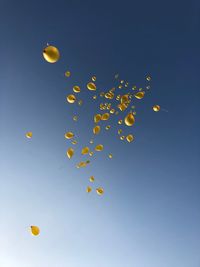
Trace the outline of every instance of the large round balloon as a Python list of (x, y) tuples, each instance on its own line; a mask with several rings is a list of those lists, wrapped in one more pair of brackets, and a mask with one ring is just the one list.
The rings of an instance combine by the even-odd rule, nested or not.
[(50, 63), (54, 63), (58, 61), (60, 57), (60, 55), (59, 51), (56, 47), (52, 46), (47, 46), (43, 51), (43, 56), (46, 61)]

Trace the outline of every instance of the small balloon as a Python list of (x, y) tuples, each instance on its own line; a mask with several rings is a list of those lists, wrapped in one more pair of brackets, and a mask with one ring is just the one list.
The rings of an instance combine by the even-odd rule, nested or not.
[(126, 136), (126, 140), (129, 142), (131, 142), (135, 139), (134, 138), (132, 134), (128, 134), (130, 135)]
[(96, 114), (94, 117), (94, 122), (97, 123), (101, 120), (101, 114)]
[(47, 46), (43, 51), (43, 56), (46, 61), (50, 63), (54, 63), (58, 61), (60, 57), (60, 55), (59, 51), (56, 47), (52, 46)]
[(103, 149), (104, 148), (102, 144), (100, 144), (96, 146), (95, 149), (97, 151), (102, 151)]
[(71, 132), (67, 132), (66, 134), (65, 132), (65, 137), (66, 139), (70, 139), (74, 137), (74, 134)]
[(113, 157), (113, 156), (114, 155), (110, 154), (108, 155), (111, 160)]
[(95, 89), (96, 91), (96, 85), (92, 82), (88, 83), (87, 86), (88, 90), (94, 91)]
[(67, 155), (70, 160), (74, 154), (74, 149), (73, 148), (69, 148), (67, 151)]
[(75, 95), (71, 94), (67, 96), (67, 100), (69, 103), (73, 103), (77, 100), (76, 99)]
[(135, 123), (135, 119), (132, 113), (130, 113), (125, 117), (124, 121), (127, 126), (131, 126)]
[(159, 105), (155, 105), (151, 108), (153, 108), (153, 111), (157, 112), (160, 111), (160, 106)]
[(96, 80), (96, 76), (93, 76), (92, 79), (93, 82), (97, 81)]
[(92, 189), (89, 185), (86, 189), (86, 192), (89, 193), (93, 190)]
[(96, 125), (98, 126), (96, 126), (93, 128), (93, 132), (95, 135), (99, 134), (101, 129), (100, 126)]
[(89, 147), (84, 147), (82, 150), (81, 154), (84, 155), (88, 154), (89, 152)]
[(66, 77), (70, 77), (71, 76), (71, 72), (70, 71), (66, 71), (65, 74)]
[(36, 236), (40, 234), (40, 230), (38, 226), (30, 226), (30, 230), (32, 234), (32, 235)]
[(80, 93), (81, 90), (79, 86), (75, 86), (74, 85), (73, 90), (75, 93)]
[(104, 194), (104, 189), (101, 187), (100, 187), (96, 189), (97, 194), (100, 195)]
[(89, 182), (94, 182), (95, 180), (94, 176), (91, 176), (89, 180), (91, 181)]
[(139, 92), (134, 95), (136, 97), (134, 98), (141, 99), (144, 97), (145, 93), (146, 92), (143, 91)]
[(109, 119), (110, 115), (109, 113), (104, 113), (103, 115), (102, 113), (101, 120), (105, 120), (104, 121)]
[(32, 132), (27, 132), (26, 134), (26, 138), (31, 139), (33, 134)]

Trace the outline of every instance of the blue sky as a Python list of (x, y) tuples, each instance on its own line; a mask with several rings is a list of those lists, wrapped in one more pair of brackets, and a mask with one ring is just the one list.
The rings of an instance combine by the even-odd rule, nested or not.
[[(7, 1), (0, 2), (1, 43), (0, 88), (0, 224), (1, 228), (0, 251), (0, 267), (163, 267), (200, 267), (200, 230), (199, 133), (199, 85), (200, 5), (198, 1), (170, 1), (161, 3), (157, 1), (124, 1), (120, 3), (113, 1), (57, 1), (57, 3), (40, 1)], [(136, 103), (137, 112), (135, 127), (123, 131), (135, 134), (135, 141), (129, 144), (118, 139), (116, 132), (118, 126), (114, 124), (109, 132), (104, 131), (97, 140), (105, 145), (104, 152), (97, 154), (89, 166), (81, 171), (73, 166), (82, 158), (79, 156), (69, 161), (65, 156), (69, 143), (64, 138), (64, 133), (68, 130), (73, 130), (79, 137), (76, 151), (86, 145), (91, 136), (92, 116), (96, 112), (98, 103), (91, 100), (92, 93), (87, 90), (85, 85), (92, 76), (96, 74), (98, 89), (107, 90), (113, 85), (115, 73), (132, 84), (145, 86), (145, 75), (150, 73), (152, 77), (152, 87), (141, 103)], [(47, 43), (58, 46), (62, 58), (55, 64), (49, 64), (42, 58), (42, 51)], [(81, 85), (82, 91), (83, 107), (67, 105), (65, 98), (75, 84)], [(94, 187), (103, 186), (106, 192), (101, 198), (94, 193), (86, 194), (85, 189), (89, 184), (88, 179), (93, 174), (96, 179)], [(37, 237), (31, 236), (27, 229), (31, 225), (38, 225), (41, 229), (41, 235)], [(159, 104), (169, 112), (154, 113), (151, 108), (155, 104)], [(33, 137), (30, 141), (25, 138), (25, 133), (29, 130), (33, 132)], [(73, 75), (68, 80), (63, 76), (66, 70), (70, 70)], [(79, 119), (76, 124), (72, 119), (73, 115), (78, 115)], [(113, 153), (113, 160), (108, 159), (108, 153)]]

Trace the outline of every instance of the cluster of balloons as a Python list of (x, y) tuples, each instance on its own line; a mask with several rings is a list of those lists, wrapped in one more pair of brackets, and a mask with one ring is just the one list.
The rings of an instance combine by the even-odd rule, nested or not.
[[(94, 93), (97, 93), (92, 96), (93, 101), (99, 98), (102, 98), (102, 102), (99, 106), (100, 111), (95, 114), (93, 118), (94, 125), (92, 129), (93, 138), (88, 142), (93, 145), (95, 136), (100, 134), (102, 130), (102, 126), (100, 124), (109, 121), (113, 122), (112, 117), (120, 115), (117, 124), (126, 126), (129, 128), (135, 124), (136, 120), (136, 110), (134, 105), (132, 105), (133, 100), (140, 100), (144, 98), (146, 93), (150, 88), (151, 76), (148, 75), (146, 78), (147, 84), (145, 89), (134, 86), (130, 86), (128, 82), (123, 80), (119, 80), (119, 74), (115, 74), (114, 78), (116, 85), (112, 88), (104, 92), (98, 92), (96, 81), (97, 80), (96, 76), (92, 76), (90, 81), (86, 84), (86, 86), (84, 90), (88, 90)], [(56, 63), (60, 58), (60, 51), (54, 46), (48, 45), (43, 51), (43, 56), (46, 61), (50, 63)], [(81, 106), (83, 102), (82, 100), (78, 100), (77, 95), (81, 93), (82, 89), (79, 85), (74, 85), (71, 93), (66, 96), (67, 103), (71, 104), (75, 104), (76, 102)], [(103, 144), (96, 144), (93, 151), (89, 146), (84, 146), (81, 150), (81, 155), (86, 155), (92, 157), (96, 152), (100, 152), (104, 150)], [(118, 128), (117, 133), (119, 136), (120, 140), (125, 140), (130, 143), (134, 141), (135, 137), (131, 132), (126, 135), (122, 135), (123, 130)], [(72, 145), (77, 145), (77, 140), (75, 139), (75, 135), (71, 130), (65, 133), (64, 137), (71, 142)], [(32, 235), (36, 236), (40, 234), (40, 230), (38, 226), (30, 226), (30, 228)], [(75, 149), (70, 146), (67, 150), (66, 154), (69, 159), (73, 157), (75, 153)], [(86, 160), (80, 162), (75, 165), (78, 168), (86, 167), (90, 162), (90, 160)], [(159, 112), (162, 108), (157, 104), (152, 106), (152, 110), (155, 112)], [(101, 187), (96, 188), (96, 193), (100, 195), (104, 194), (104, 189)], [(33, 135), (31, 131), (26, 133), (26, 138), (31, 139)], [(69, 78), (71, 76), (71, 72), (69, 70), (65, 72), (65, 77)], [(86, 192), (89, 193), (92, 191), (92, 187), (87, 185)], [(94, 176), (92, 176), (88, 179), (92, 183), (96, 182)], [(111, 124), (105, 126), (105, 130), (109, 130), (111, 128)], [(73, 116), (73, 120), (76, 121), (78, 120), (78, 116)], [(112, 159), (113, 155), (109, 153), (107, 158)], [(128, 112), (124, 115), (124, 112), (129, 108)]]

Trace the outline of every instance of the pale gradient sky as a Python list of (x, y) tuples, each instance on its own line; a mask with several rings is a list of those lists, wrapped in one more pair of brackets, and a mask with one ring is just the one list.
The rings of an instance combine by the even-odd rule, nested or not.
[[(200, 267), (200, 203), (199, 100), (200, 94), (199, 89), (200, 5), (199, 1), (139, 1), (104, 1), (59, 1), (55, 2), (5, 0), (0, 2), (1, 59), (0, 74), (0, 267), (176, 267)], [(71, 130), (80, 135), (78, 148), (86, 144), (91, 132), (92, 122), (88, 123), (95, 111), (90, 93), (85, 89), (82, 95), (84, 103), (83, 107), (76, 107), (74, 112), (71, 106), (66, 104), (65, 98), (74, 84), (78, 84), (83, 88), (92, 75), (96, 74), (98, 87), (104, 90), (112, 86), (115, 72), (129, 82), (144, 86), (146, 73), (152, 74), (152, 89), (138, 106), (137, 122), (132, 131), (135, 136), (135, 142), (128, 144), (117, 139), (116, 126), (99, 137), (105, 146), (105, 151), (97, 155), (91, 165), (81, 170), (73, 167), (81, 156), (68, 161), (65, 155), (69, 143), (64, 139), (64, 131)], [(47, 42), (58, 47), (61, 53), (61, 60), (55, 64), (48, 64), (42, 57), (42, 51)], [(101, 198), (94, 192), (88, 195), (85, 191), (90, 174), (96, 177), (95, 187), (99, 185), (105, 187), (105, 193)], [(28, 231), (28, 225), (38, 225), (41, 229), (41, 236), (32, 237)], [(151, 109), (152, 105), (157, 103), (170, 112), (155, 113)], [(25, 137), (25, 131), (33, 130), (33, 139), (28, 141)], [(66, 79), (63, 74), (68, 68), (72, 73), (72, 78)], [(74, 123), (71, 117), (75, 114), (79, 115), (79, 123)], [(109, 161), (107, 154), (113, 152), (113, 159)]]

